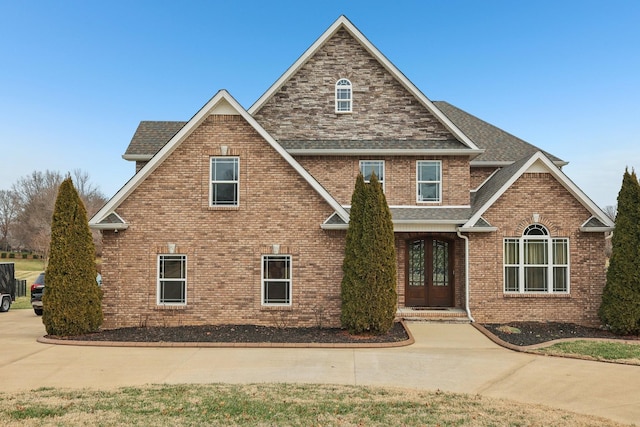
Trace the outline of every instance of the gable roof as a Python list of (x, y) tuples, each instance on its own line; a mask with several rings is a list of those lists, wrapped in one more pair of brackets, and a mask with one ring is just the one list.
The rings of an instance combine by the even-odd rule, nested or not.
[(259, 125), (256, 121), (226, 90), (221, 90), (208, 102), (182, 127), (170, 139), (132, 179), (123, 186), (90, 220), (89, 224), (92, 228), (103, 229), (119, 229), (126, 228), (126, 224), (117, 221), (120, 217), (114, 214), (117, 208), (164, 160), (168, 158), (179, 145), (211, 114), (236, 114), (242, 116), (272, 148), (288, 162), (336, 212), (343, 221), (348, 222), (348, 213), (291, 155), (270, 136), (266, 130)]
[(558, 166), (563, 166), (568, 163), (523, 140), (444, 101), (434, 101), (433, 104), (440, 110), (480, 148), (486, 151), (471, 161), (471, 166), (504, 166), (524, 157), (531, 155), (540, 150)]
[(482, 215), (507, 191), (516, 180), (533, 167), (538, 171), (544, 170), (549, 173), (585, 207), (592, 215), (593, 221), (589, 220), (581, 227), (581, 231), (592, 231), (596, 232), (613, 230), (614, 225), (610, 218), (563, 173), (557, 165), (543, 153), (539, 151), (503, 168), (491, 176), (476, 192), (473, 199), (472, 217), (461, 227), (461, 231), (473, 231), (477, 223), (484, 221)]
[(343, 15), (342, 15), (303, 53), (293, 65), (289, 67), (281, 77), (249, 108), (248, 112), (253, 115), (260, 110), (263, 106), (323, 45), (341, 29), (345, 30), (366, 50), (411, 94), (432, 114), (461, 142), (469, 149), (481, 152), (479, 148), (445, 115), (433, 105), (431, 101), (393, 64)]

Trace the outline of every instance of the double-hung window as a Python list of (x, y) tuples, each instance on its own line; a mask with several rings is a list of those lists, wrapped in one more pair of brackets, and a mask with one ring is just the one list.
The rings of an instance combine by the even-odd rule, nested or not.
[(416, 176), (417, 182), (417, 202), (441, 202), (442, 184), (442, 168), (441, 161), (417, 161), (417, 172)]
[(352, 112), (352, 86), (351, 82), (347, 79), (342, 78), (338, 80), (335, 86), (335, 111), (338, 113), (348, 113)]
[(526, 228), (521, 238), (504, 238), (504, 292), (509, 293), (569, 293), (569, 240), (565, 238), (552, 238), (546, 228), (539, 224), (533, 224)]
[(385, 165), (384, 161), (380, 160), (360, 160), (360, 171), (362, 174), (366, 183), (369, 183), (373, 172), (375, 174), (383, 189), (384, 189), (384, 185), (385, 173), (384, 169)]
[(186, 272), (186, 255), (158, 255), (158, 272), (157, 301), (158, 304), (178, 305), (186, 305), (186, 287), (187, 283)]
[(211, 157), (211, 173), (210, 196), (210, 206), (239, 206), (239, 157)]
[(292, 279), (291, 281), (292, 265), (291, 255), (262, 255), (262, 305), (290, 306), (291, 304)]

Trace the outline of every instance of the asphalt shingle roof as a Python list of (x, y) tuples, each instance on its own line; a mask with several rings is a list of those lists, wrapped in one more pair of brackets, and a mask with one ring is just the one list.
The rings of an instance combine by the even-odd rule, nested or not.
[(541, 151), (554, 162), (562, 161), (562, 160), (529, 143), (458, 108), (444, 101), (436, 101), (432, 103), (442, 112), (466, 135), (480, 148), (486, 151), (474, 159), (475, 162), (481, 161), (492, 162), (512, 162), (535, 153)]
[(152, 156), (160, 150), (186, 123), (182, 121), (141, 121), (124, 155), (145, 155)]
[[(554, 162), (562, 160), (521, 139), (514, 136), (444, 101), (437, 101), (433, 104), (441, 111), (464, 133), (480, 148), (486, 150), (473, 161), (506, 162), (513, 162), (528, 156), (538, 151), (542, 151)], [(287, 150), (306, 149), (325, 149), (329, 150), (342, 149), (464, 149), (468, 147), (456, 140), (402, 140), (396, 141), (386, 140), (376, 141), (366, 140), (352, 141), (340, 140), (318, 141), (287, 140), (278, 142)], [(151, 157), (158, 151), (185, 125), (185, 121), (141, 121), (124, 155), (145, 155)]]

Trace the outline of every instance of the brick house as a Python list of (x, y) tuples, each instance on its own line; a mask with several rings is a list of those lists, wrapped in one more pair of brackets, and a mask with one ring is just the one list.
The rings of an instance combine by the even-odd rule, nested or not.
[(350, 200), (357, 174), (362, 171), (366, 179), (374, 171), (381, 180), (393, 216), (398, 268), (398, 317), (418, 317), (425, 307), (482, 322), (557, 321), (595, 325), (605, 278), (604, 234), (614, 228), (611, 221), (560, 169), (567, 163), (447, 103), (431, 101), (388, 60), (345, 17), (341, 17), (247, 110), (222, 89), (187, 122), (141, 122), (123, 158), (136, 162), (136, 173), (90, 221), (90, 226), (103, 232), (104, 327), (197, 324), (250, 324), (296, 326), (339, 326), (341, 271)]

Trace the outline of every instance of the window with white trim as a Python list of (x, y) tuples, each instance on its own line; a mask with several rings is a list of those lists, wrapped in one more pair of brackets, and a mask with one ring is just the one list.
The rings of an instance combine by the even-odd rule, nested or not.
[(262, 255), (262, 265), (261, 282), (262, 305), (279, 306), (291, 306), (292, 270), (292, 262), (291, 255)]
[(158, 262), (157, 303), (169, 305), (186, 305), (186, 287), (187, 283), (186, 270), (186, 263), (187, 259), (186, 255), (162, 254), (158, 256)]
[(569, 293), (569, 238), (552, 238), (546, 228), (539, 224), (532, 224), (526, 228), (521, 238), (504, 238), (504, 293)]
[(375, 174), (383, 189), (384, 189), (385, 170), (385, 162), (382, 160), (361, 160), (359, 163), (360, 167), (360, 171), (362, 174), (366, 183), (369, 183), (373, 172)]
[(210, 197), (210, 206), (239, 206), (239, 157), (211, 157), (211, 174)]
[(417, 185), (417, 202), (441, 202), (442, 182), (442, 170), (441, 161), (417, 161), (417, 171), (416, 175)]
[(352, 112), (352, 86), (351, 82), (347, 79), (342, 78), (337, 81), (335, 87), (335, 111), (338, 113), (348, 113)]

